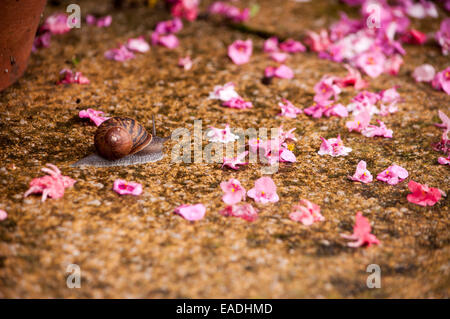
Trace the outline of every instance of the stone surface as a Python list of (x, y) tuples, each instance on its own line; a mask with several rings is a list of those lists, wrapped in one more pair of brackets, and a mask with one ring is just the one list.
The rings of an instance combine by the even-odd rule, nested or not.
[[(444, 198), (433, 207), (424, 208), (407, 202), (407, 180), (394, 186), (379, 182), (364, 185), (346, 180), (363, 158), (374, 176), (393, 163), (406, 167), (412, 179), (449, 192), (449, 167), (437, 164), (438, 154), (429, 146), (439, 140), (441, 131), (432, 124), (438, 122), (437, 109), (449, 111), (450, 97), (412, 79), (411, 72), (421, 63), (430, 63), (441, 70), (449, 63), (434, 44), (421, 47), (408, 46), (404, 64), (398, 77), (383, 75), (372, 81), (369, 90), (377, 91), (397, 85), (404, 100), (395, 115), (385, 118), (385, 124), (394, 130), (394, 139), (371, 139), (346, 131), (345, 120), (333, 117), (315, 120), (301, 114), (297, 119), (279, 118), (278, 101), (285, 97), (301, 108), (311, 105), (314, 85), (324, 74), (343, 75), (347, 73), (341, 65), (318, 59), (314, 53), (296, 54), (286, 62), (295, 72), (294, 80), (275, 80), (267, 86), (260, 83), (264, 68), (272, 63), (261, 51), (263, 39), (207, 20), (187, 23), (179, 35), (180, 47), (172, 51), (159, 47), (124, 63), (109, 61), (103, 57), (104, 52), (131, 37), (149, 34), (157, 21), (169, 18), (160, 3), (155, 9), (129, 6), (115, 11), (107, 1), (101, 4), (80, 1), (83, 14), (94, 12), (113, 15), (112, 27), (104, 29), (85, 26), (64, 35), (53, 37), (51, 46), (32, 55), (28, 70), (20, 81), (0, 94), (0, 208), (8, 212), (8, 219), (0, 223), (0, 297), (189, 297), (282, 298), (449, 297), (449, 198)], [(261, 164), (252, 164), (237, 171), (221, 170), (219, 164), (171, 164), (170, 150), (175, 143), (167, 141), (166, 156), (162, 161), (139, 166), (103, 168), (73, 168), (71, 164), (93, 151), (94, 126), (78, 118), (78, 111), (89, 107), (105, 111), (109, 116), (133, 116), (150, 129), (152, 113), (157, 114), (157, 132), (165, 137), (178, 127), (193, 129), (194, 119), (201, 119), (205, 130), (210, 125), (221, 128), (227, 122), (232, 128), (273, 127), (295, 128), (300, 140), (294, 145), (298, 163), (283, 164), (273, 177), (281, 200), (277, 204), (257, 205), (261, 216), (253, 223), (220, 215), (222, 207), (220, 182), (235, 177), (248, 190), (261, 175)], [(332, 21), (345, 6), (324, 1), (303, 4), (292, 1), (258, 1), (261, 11), (248, 24), (287, 36), (302, 34), (306, 28), (316, 29)], [(41, 203), (39, 195), (22, 198), (32, 177), (41, 176), (40, 168), (51, 162), (78, 182), (62, 198)], [(356, 249), (348, 248), (339, 233), (350, 233), (358, 210), (368, 217), (382, 246)], [(255, 105), (247, 110), (226, 109), (207, 97), (212, 87), (230, 81), (236, 83), (238, 92)], [(321, 205), (325, 221), (309, 227), (291, 221), (287, 214), (302, 197)], [(253, 39), (254, 53), (249, 64), (237, 67), (226, 57), (226, 48), (234, 39)], [(353, 151), (346, 157), (332, 158), (319, 156), (320, 136), (335, 137), (338, 133)], [(191, 223), (174, 214), (173, 209), (183, 203), (204, 203), (208, 212), (203, 220)], [(55, 86), (61, 68), (71, 68), (84, 73), (92, 82), (88, 85)], [(111, 188), (117, 177), (143, 183), (143, 194), (138, 197), (118, 196)], [(373, 263), (382, 268), (382, 289), (367, 289), (366, 266)], [(82, 274), (82, 289), (67, 289), (67, 264), (79, 264)], [(177, 67), (178, 58), (190, 54), (195, 64), (189, 72)], [(437, 29), (438, 21), (427, 20), (417, 22), (429, 31)], [(356, 92), (346, 88), (341, 100), (346, 103)], [(65, 8), (61, 7), (46, 7), (45, 16)]]

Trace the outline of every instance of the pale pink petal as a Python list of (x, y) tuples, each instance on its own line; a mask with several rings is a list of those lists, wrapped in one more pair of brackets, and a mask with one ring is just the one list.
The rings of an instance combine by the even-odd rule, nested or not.
[(270, 54), (270, 58), (276, 62), (281, 63), (283, 63), (288, 59), (289, 55), (285, 53), (281, 52), (273, 52)]
[(433, 66), (429, 64), (424, 64), (420, 66), (419, 66), (414, 70), (413, 74), (413, 78), (414, 78), (416, 82), (431, 82), (433, 79), (435, 75), (435, 70)]
[(228, 47), (228, 55), (233, 62), (238, 65), (246, 64), (249, 60), (253, 49), (252, 40), (250, 40), (250, 39), (245, 41), (241, 40), (237, 40), (232, 44)]
[(278, 50), (278, 40), (276, 37), (272, 37), (266, 40), (265, 41), (263, 47), (263, 51), (267, 53), (271, 53), (279, 51)]
[(136, 38), (132, 38), (128, 39), (126, 45), (127, 49), (131, 50), (131, 51), (143, 53), (148, 52), (150, 49), (150, 45), (145, 41), (143, 36)]
[(340, 136), (336, 137), (338, 138), (331, 138), (327, 140), (322, 137), (321, 136), (322, 142), (321, 146), (318, 152), (319, 155), (329, 155), (334, 157), (339, 156), (345, 156), (349, 154), (352, 150), (351, 148), (347, 147), (344, 146)]
[(182, 67), (186, 71), (191, 69), (193, 64), (192, 60), (191, 60), (190, 56), (185, 56), (187, 57), (183, 57), (179, 58), (178, 62), (178, 66)]
[(382, 74), (384, 70), (384, 65), (386, 61), (384, 54), (377, 50), (373, 51), (369, 51), (360, 55), (356, 61), (356, 65), (362, 69), (366, 74), (373, 78), (375, 78)]
[(104, 55), (106, 59), (113, 60), (121, 62), (132, 59), (136, 56), (131, 51), (127, 49), (127, 47), (123, 45), (120, 45), (119, 48), (106, 51)]
[(230, 82), (229, 82), (222, 86), (219, 85), (214, 87), (213, 91), (209, 93), (209, 99), (218, 99), (225, 102), (230, 100), (231, 99), (236, 98), (240, 98), (239, 94), (235, 91), (235, 87), (234, 83)]
[(5, 212), (7, 211), (1, 210), (0, 211), (0, 221), (1, 221), (5, 220), (8, 216), (9, 215)]
[(175, 213), (180, 215), (187, 220), (191, 221), (195, 221), (200, 220), (204, 218), (206, 212), (206, 208), (203, 204), (199, 204), (193, 205), (183, 204), (175, 209)]
[(225, 182), (221, 182), (220, 186), (224, 193), (222, 199), (226, 204), (231, 205), (238, 203), (242, 200), (245, 200), (246, 195), (246, 191), (245, 189), (240, 183), (237, 179), (230, 179), (229, 181)]
[(246, 165), (249, 163), (243, 161), (247, 155), (248, 153), (248, 151), (246, 151), (233, 158), (228, 158), (224, 157), (223, 160), (222, 168), (226, 166), (235, 170), (239, 169), (238, 165)]
[(255, 187), (251, 189), (247, 192), (247, 195), (252, 198), (257, 202), (263, 203), (263, 204), (271, 202), (278, 202), (279, 198), (276, 192), (276, 185), (270, 177), (260, 177), (255, 183)]
[(282, 104), (281, 101), (278, 105), (281, 109), (281, 113), (277, 115), (288, 117), (291, 118), (296, 118), (298, 113), (299, 114), (303, 113), (304, 112), (300, 109), (294, 106), (289, 100), (285, 99), (284, 98)]
[(299, 205), (294, 206), (293, 211), (289, 214), (289, 218), (294, 221), (303, 223), (304, 225), (309, 226), (316, 222), (325, 220), (324, 216), (320, 212), (320, 207), (317, 205), (307, 200), (303, 199), (299, 203)]

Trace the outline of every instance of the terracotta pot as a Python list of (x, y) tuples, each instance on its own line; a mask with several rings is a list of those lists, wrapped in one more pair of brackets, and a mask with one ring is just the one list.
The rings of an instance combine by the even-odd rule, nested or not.
[(46, 0), (0, 0), (0, 92), (13, 83), (22, 76), (27, 66), (28, 60), (40, 18), (45, 5)]

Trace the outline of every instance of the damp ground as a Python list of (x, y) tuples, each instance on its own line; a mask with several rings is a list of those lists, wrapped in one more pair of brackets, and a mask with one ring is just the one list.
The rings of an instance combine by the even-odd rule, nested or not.
[[(123, 63), (105, 60), (104, 52), (131, 37), (148, 35), (158, 21), (170, 18), (161, 4), (152, 9), (131, 3), (115, 10), (108, 1), (97, 5), (81, 0), (82, 13), (112, 14), (114, 23), (107, 29), (84, 26), (65, 35), (52, 37), (51, 47), (33, 54), (24, 78), (0, 94), (0, 207), (9, 213), (8, 219), (0, 223), (0, 297), (46, 297), (253, 298), (404, 298), (450, 297), (449, 198), (444, 198), (432, 207), (424, 208), (407, 202), (407, 181), (392, 186), (379, 182), (364, 185), (347, 180), (363, 158), (374, 176), (394, 162), (407, 169), (412, 179), (449, 192), (449, 167), (437, 163), (438, 154), (430, 146), (440, 140), (441, 130), (434, 126), (439, 108), (449, 114), (450, 97), (412, 79), (411, 73), (418, 64), (430, 63), (440, 70), (449, 65), (437, 46), (429, 44), (422, 47), (406, 46), (405, 62), (398, 76), (383, 75), (370, 81), (369, 91), (379, 91), (396, 85), (404, 101), (399, 104), (399, 112), (385, 119), (386, 125), (394, 131), (393, 139), (369, 138), (345, 130), (346, 119), (332, 118), (313, 119), (301, 114), (295, 119), (277, 117), (279, 100), (285, 97), (301, 108), (312, 105), (313, 86), (325, 74), (344, 76), (347, 72), (342, 65), (319, 59), (312, 53), (292, 55), (286, 63), (296, 72), (294, 80), (274, 80), (269, 86), (260, 82), (264, 68), (272, 63), (262, 52), (263, 39), (213, 20), (202, 19), (186, 25), (179, 34), (180, 46), (175, 51), (153, 46), (150, 52)], [(235, 177), (249, 190), (261, 175), (261, 164), (251, 164), (235, 171), (221, 169), (219, 164), (172, 163), (170, 151), (175, 142), (167, 142), (165, 158), (157, 163), (121, 168), (72, 168), (70, 164), (92, 152), (95, 126), (78, 118), (78, 112), (86, 107), (102, 110), (111, 116), (133, 117), (150, 129), (152, 114), (156, 114), (158, 134), (166, 137), (179, 126), (193, 130), (194, 120), (201, 119), (205, 130), (209, 126), (222, 127), (225, 123), (242, 128), (274, 127), (295, 128), (299, 140), (295, 145), (296, 164), (280, 164), (280, 170), (272, 176), (278, 188), (280, 202), (267, 205), (254, 204), (260, 212), (258, 221), (250, 223), (240, 219), (223, 217), (218, 212), (224, 207), (219, 183)], [(282, 37), (299, 37), (308, 29), (318, 29), (337, 19), (341, 9), (354, 16), (356, 10), (326, 1), (299, 3), (293, 1), (259, 0), (260, 12), (247, 23), (249, 29), (264, 30)], [(39, 196), (22, 197), (31, 179), (41, 175), (40, 169), (47, 163), (52, 163), (78, 182), (60, 199), (41, 202)], [(348, 248), (339, 233), (351, 233), (357, 210), (369, 218), (382, 245), (356, 249)], [(238, 93), (255, 104), (251, 110), (225, 109), (207, 96), (213, 87), (231, 81), (236, 83)], [(320, 205), (326, 221), (308, 227), (291, 221), (287, 214), (302, 197)], [(226, 47), (235, 39), (253, 39), (254, 52), (250, 63), (240, 66), (233, 65), (226, 56)], [(353, 151), (348, 156), (335, 158), (317, 155), (321, 137), (330, 138), (339, 134)], [(208, 212), (203, 220), (191, 223), (174, 214), (173, 209), (183, 203), (204, 203)], [(55, 86), (61, 68), (79, 70), (91, 80), (89, 85)], [(145, 188), (140, 197), (119, 196), (111, 189), (116, 178), (139, 182)], [(68, 289), (66, 284), (68, 264), (80, 265), (82, 277), (82, 289)], [(368, 264), (378, 264), (382, 271), (382, 289), (367, 289)], [(177, 67), (178, 57), (192, 56), (195, 65), (189, 72)], [(440, 20), (414, 21), (424, 31), (437, 30)], [(66, 9), (64, 4), (47, 7), (43, 16)], [(340, 101), (347, 103), (357, 92), (346, 88)]]

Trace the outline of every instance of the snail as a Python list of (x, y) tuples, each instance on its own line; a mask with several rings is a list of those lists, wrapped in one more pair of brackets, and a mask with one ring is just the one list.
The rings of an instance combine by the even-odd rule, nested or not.
[(101, 167), (133, 165), (159, 161), (164, 157), (163, 151), (163, 144), (168, 138), (157, 137), (154, 118), (153, 116), (153, 134), (149, 134), (144, 127), (135, 120), (131, 118), (117, 117), (112, 117), (98, 126), (94, 139), (96, 153), (90, 155), (73, 164), (73, 166), (96, 166)]

